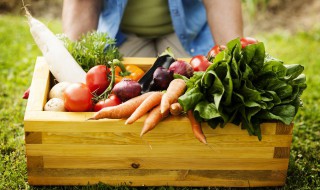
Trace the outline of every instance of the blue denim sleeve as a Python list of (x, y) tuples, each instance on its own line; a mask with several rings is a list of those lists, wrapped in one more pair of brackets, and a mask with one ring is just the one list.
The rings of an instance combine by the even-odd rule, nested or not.
[(202, 1), (198, 0), (169, 0), (169, 4), (170, 12), (172, 18), (172, 22), (176, 33), (181, 43), (187, 52), (192, 56), (200, 54), (206, 54), (209, 50), (214, 44), (212, 35), (209, 26), (207, 22), (206, 11)]
[(98, 28), (97, 32), (102, 32), (107, 33), (109, 37), (114, 38), (117, 40), (117, 44), (118, 46), (125, 41), (125, 37), (119, 30), (119, 28), (124, 10), (127, 3), (127, 0), (104, 0), (103, 3), (103, 7), (99, 17)]

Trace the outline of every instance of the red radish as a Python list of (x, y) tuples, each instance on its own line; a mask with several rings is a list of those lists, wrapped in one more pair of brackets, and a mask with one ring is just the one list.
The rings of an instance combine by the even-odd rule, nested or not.
[(28, 99), (29, 98), (30, 88), (30, 86), (24, 93), (22, 98), (24, 99)]

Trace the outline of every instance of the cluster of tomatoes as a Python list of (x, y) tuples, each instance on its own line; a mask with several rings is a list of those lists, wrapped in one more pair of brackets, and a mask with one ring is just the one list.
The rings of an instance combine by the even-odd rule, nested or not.
[[(208, 68), (211, 63), (211, 62), (216, 55), (225, 49), (226, 49), (226, 46), (224, 45), (216, 45), (208, 52), (207, 56), (201, 55), (197, 55), (193, 57), (192, 58), (190, 61), (191, 66), (193, 67), (194, 71), (204, 71)], [(240, 39), (240, 40), (242, 48), (244, 48), (248, 45), (257, 43), (259, 42), (255, 39), (251, 37), (244, 37)]]
[[(112, 78), (110, 68), (104, 65), (96, 65), (89, 70), (86, 75), (86, 84), (80, 83), (76, 83), (72, 84), (65, 89), (64, 94), (65, 106), (66, 110), (76, 112), (94, 111), (98, 111), (105, 107), (108, 107), (118, 105), (122, 103), (122, 100), (114, 94), (107, 95), (106, 98), (103, 93), (105, 93), (111, 82)], [(115, 83), (120, 82), (123, 78), (127, 78), (137, 82), (144, 74), (144, 71), (138, 67), (134, 65), (129, 65), (125, 67), (126, 73), (122, 72), (120, 67), (115, 67)], [(97, 99), (99, 101), (93, 101)]]

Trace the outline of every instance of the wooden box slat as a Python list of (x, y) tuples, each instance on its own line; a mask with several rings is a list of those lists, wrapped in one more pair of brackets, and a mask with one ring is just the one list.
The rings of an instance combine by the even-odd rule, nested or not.
[[(95, 113), (91, 112), (47, 112), (42, 110), (46, 101), (50, 87), (50, 73), (43, 58), (38, 58), (36, 64), (31, 86), (31, 91), (26, 110), (24, 120), (28, 177), (29, 185), (82, 185), (93, 184), (101, 182), (112, 185), (153, 186), (218, 186), (237, 187), (280, 186), (285, 184), (288, 166), (293, 126), (275, 122), (261, 124), (262, 138), (260, 142), (256, 136), (249, 136), (246, 130), (241, 130), (239, 126), (229, 124), (222, 128), (211, 129), (207, 124), (203, 123), (203, 130), (207, 138), (208, 145), (201, 144), (193, 135), (188, 119), (183, 116), (169, 117), (160, 123), (157, 127), (142, 138), (139, 136), (145, 117), (140, 119), (132, 125), (125, 125), (123, 119), (104, 119), (96, 121), (88, 120)], [(124, 64), (135, 64), (147, 71), (156, 58), (124, 58)]]

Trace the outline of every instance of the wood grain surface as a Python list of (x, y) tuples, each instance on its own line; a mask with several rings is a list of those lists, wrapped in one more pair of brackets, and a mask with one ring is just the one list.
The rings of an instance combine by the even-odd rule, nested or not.
[[(289, 160), (293, 126), (275, 122), (261, 124), (262, 138), (260, 142), (256, 136), (251, 136), (237, 125), (228, 124), (223, 128), (213, 129), (203, 122), (203, 130), (209, 145), (202, 144), (194, 137), (188, 120), (185, 116), (169, 117), (163, 121), (152, 131), (140, 139), (140, 133), (145, 117), (143, 117), (131, 125), (125, 125), (123, 119), (104, 119), (96, 121), (88, 120), (95, 113), (91, 112), (51, 112), (43, 111), (43, 107), (46, 102), (52, 79), (49, 71), (43, 58), (38, 57), (32, 81), (31, 91), (26, 110), (24, 120), (28, 182), (32, 185), (82, 185), (93, 184), (101, 182), (112, 185), (153, 186), (218, 186), (237, 187), (280, 186), (285, 184)], [(124, 64), (135, 64), (147, 71), (156, 58), (124, 58)]]

